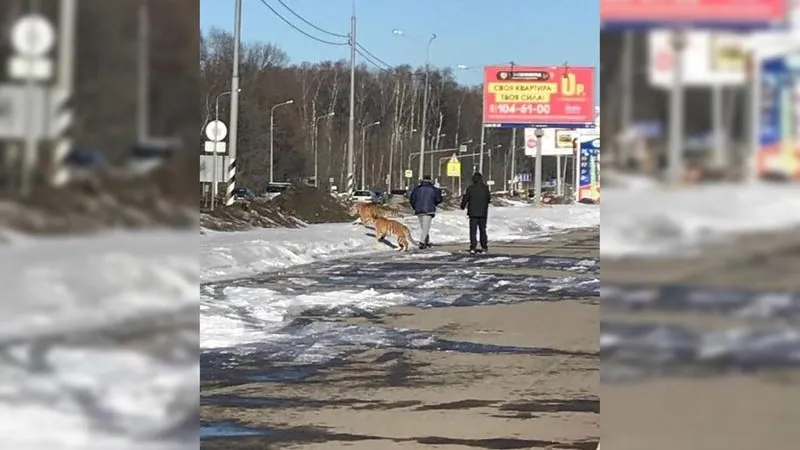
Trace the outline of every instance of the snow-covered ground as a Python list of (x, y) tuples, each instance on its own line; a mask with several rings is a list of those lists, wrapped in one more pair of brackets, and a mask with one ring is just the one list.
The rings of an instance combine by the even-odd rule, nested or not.
[[(267, 271), (364, 252), (385, 251), (386, 247), (377, 245), (373, 236), (368, 236), (364, 227), (348, 224), (320, 224), (298, 229), (262, 229), (240, 232), (217, 232), (206, 230), (200, 240), (202, 257), (201, 280), (206, 282), (245, 277)], [(600, 207), (595, 205), (560, 205), (538, 208), (527, 206), (492, 208), (486, 229), (491, 242), (531, 239), (571, 229), (597, 226), (600, 222)], [(439, 244), (448, 243), (468, 242), (468, 220), (463, 211), (447, 211), (438, 214), (432, 224), (431, 241)], [(417, 218), (410, 217), (403, 220), (410, 228), (415, 239), (419, 236)]]
[(604, 187), (603, 192), (601, 231), (601, 253), (603, 257), (654, 256), (685, 253), (696, 250), (697, 246), (721, 240), (736, 234), (792, 228), (800, 226), (800, 187), (789, 185), (755, 184), (718, 184), (676, 188), (666, 188), (645, 179), (626, 177), (620, 187)]
[[(420, 295), (435, 288), (438, 283), (454, 283), (446, 272), (425, 274), (404, 272), (382, 272), (382, 279), (390, 280), (395, 289), (381, 290), (357, 281), (361, 286), (345, 286), (332, 290), (314, 288), (315, 281), (300, 277), (288, 279), (295, 288), (280, 292), (260, 286), (255, 288), (238, 286), (225, 281), (298, 265), (356, 255), (368, 255), (377, 251), (391, 252), (385, 245), (377, 245), (371, 231), (359, 225), (345, 224), (323, 224), (300, 229), (265, 229), (232, 233), (208, 233), (200, 238), (203, 255), (202, 281), (213, 283), (201, 289), (201, 347), (205, 349), (224, 348), (259, 342), (290, 348), (301, 345), (298, 336), (282, 336), (281, 331), (287, 317), (306, 308), (347, 309), (374, 311), (394, 305), (409, 304), (420, 301)], [(490, 240), (495, 242), (539, 238), (571, 229), (597, 226), (600, 220), (599, 207), (595, 205), (560, 205), (537, 208), (526, 205), (492, 209), (487, 230)], [(468, 242), (468, 222), (462, 210), (439, 213), (433, 223), (431, 238), (434, 243)], [(474, 262), (467, 270), (476, 270), (474, 292), (502, 289), (507, 281), (491, 279), (479, 274)], [(400, 262), (411, 259), (439, 257), (449, 254), (440, 250), (395, 255), (392, 260)], [(314, 355), (324, 351), (325, 343), (309, 336), (312, 347), (303, 354)], [(494, 265), (515, 262), (509, 257), (491, 257), (480, 262)], [(555, 282), (545, 287), (553, 292), (567, 288), (578, 282), (567, 280), (565, 286)], [(419, 228), (415, 217), (405, 220), (415, 237)], [(379, 339), (364, 330), (358, 330), (359, 339)], [(351, 270), (353, 260), (339, 263), (342, 270)], [(396, 289), (407, 285), (424, 287), (405, 292)], [(328, 330), (329, 335), (344, 339), (343, 335)], [(341, 330), (348, 333), (357, 332), (353, 330)], [(284, 340), (292, 345), (281, 345)], [(460, 272), (458, 278), (467, 276)]]
[[(196, 420), (199, 365), (191, 349), (196, 348), (198, 337), (191, 318), (196, 316), (198, 297), (198, 238), (196, 232), (142, 232), (77, 238), (25, 239), (10, 234), (0, 248), (0, 273), (3, 295), (0, 304), (0, 414), (5, 418), (0, 425), (0, 447), (21, 449), (182, 449), (197, 448)], [(142, 336), (138, 344), (114, 344), (109, 338), (124, 328)], [(188, 324), (180, 329), (164, 330), (151, 325), (168, 317), (179, 317)], [(194, 418), (189, 429), (180, 422)], [(155, 334), (167, 335), (160, 341)]]

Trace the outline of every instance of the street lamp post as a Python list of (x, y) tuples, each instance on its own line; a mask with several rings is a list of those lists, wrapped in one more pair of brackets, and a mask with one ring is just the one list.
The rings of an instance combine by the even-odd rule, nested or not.
[(274, 182), (274, 111), (279, 107), (292, 104), (295, 102), (291, 99), (284, 102), (275, 105), (271, 107), (270, 112), (270, 155), (269, 153), (270, 163), (269, 182), (272, 183)]
[[(211, 209), (213, 212), (218, 194), (217, 160), (218, 152), (218, 141), (214, 141), (213, 149), (212, 164), (212, 196)], [(232, 94), (231, 90), (217, 94), (215, 101), (215, 121), (219, 121), (219, 102), (221, 97)], [(237, 90), (241, 92), (241, 89)]]
[[(441, 138), (446, 136), (446, 133), (442, 133), (438, 135), (437, 135), (431, 142), (433, 149), (438, 149), (439, 147), (440, 140)], [(430, 159), (430, 165), (431, 175), (433, 178), (435, 171), (434, 160), (434, 156), (432, 153)]]
[(314, 187), (319, 189), (318, 174), (318, 124), (319, 120), (326, 118), (333, 117), (335, 114), (335, 112), (331, 112), (329, 113), (315, 118), (314, 125), (314, 149), (313, 147), (314, 155)]
[[(431, 45), (437, 36), (434, 32), (428, 39), (426, 48), (425, 71), (425, 76), (423, 94), (422, 116), (421, 120), (420, 151), (419, 174), (420, 180), (423, 174), (424, 168), (425, 137), (427, 128), (427, 115), (428, 105), (429, 85), (430, 63), (430, 53)], [(408, 35), (401, 30), (396, 29), (392, 31), (395, 35), (413, 37)]]
[(365, 159), (366, 147), (365, 143), (366, 137), (366, 132), (368, 128), (382, 124), (379, 120), (374, 122), (366, 125), (362, 128), (361, 149), (361, 190), (366, 190), (366, 184), (365, 173), (366, 175), (365, 167), (366, 157)]
[(398, 179), (400, 182), (400, 186), (402, 189), (404, 177), (403, 174), (405, 170), (410, 168), (410, 161), (407, 167), (403, 167), (402, 162), (404, 158), (404, 151), (405, 145), (406, 135), (411, 135), (418, 131), (415, 127), (410, 130), (402, 131), (400, 138), (400, 146), (399, 165), (401, 166), (399, 170), (400, 171)]

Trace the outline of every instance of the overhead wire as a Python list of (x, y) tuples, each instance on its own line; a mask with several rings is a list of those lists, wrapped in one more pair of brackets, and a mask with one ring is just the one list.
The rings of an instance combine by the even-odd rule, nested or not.
[(295, 11), (282, 0), (276, 0), (293, 15), (307, 25), (313, 28), (318, 31), (331, 36), (343, 38), (349, 38), (349, 35), (331, 32), (320, 27), (314, 24), (306, 19), (301, 15)]
[(358, 43), (356, 43), (357, 49), (359, 49), (370, 56), (371, 58), (385, 66), (391, 68), (392, 66), (380, 58), (378, 57)]
[[(305, 18), (290, 7), (282, 0), (276, 0), (293, 15), (301, 21), (312, 28), (322, 33), (337, 37), (344, 38), (348, 40), (347, 42), (336, 42), (319, 38), (303, 30), (281, 14), (272, 6), (264, 0), (259, 1), (281, 20), (295, 30), (307, 37), (318, 42), (330, 45), (341, 46), (349, 46), (350, 35), (331, 32), (320, 27)], [(356, 41), (356, 53), (366, 60), (369, 63), (382, 71), (391, 72), (392, 66), (377, 56), (362, 45)]]
[(356, 53), (362, 57), (366, 61), (378, 69), (385, 72), (392, 72), (392, 67), (388, 65), (382, 64), (376, 61), (371, 57), (365, 53), (358, 49), (356, 49)]
[(350, 44), (346, 42), (336, 42), (323, 39), (314, 36), (303, 30), (297, 26), (280, 14), (277, 10), (264, 0), (259, 1), (264, 5), (274, 14), (285, 23), (295, 30), (309, 38), (321, 43), (337, 46), (347, 46)]

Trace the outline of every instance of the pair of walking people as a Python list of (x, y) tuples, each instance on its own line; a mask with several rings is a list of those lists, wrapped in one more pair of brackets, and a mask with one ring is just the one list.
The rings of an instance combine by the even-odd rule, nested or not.
[[(466, 210), (469, 218), (470, 253), (488, 252), (488, 237), (486, 231), (489, 204), (491, 197), (490, 190), (484, 182), (481, 173), (475, 173), (472, 177), (472, 183), (462, 197), (460, 206), (462, 210)], [(420, 249), (430, 248), (430, 231), (432, 220), (435, 216), (437, 207), (443, 200), (441, 190), (432, 183), (430, 176), (426, 175), (410, 193), (409, 200), (413, 210), (419, 221), (421, 230), (419, 245)], [(480, 241), (480, 249), (477, 248)]]

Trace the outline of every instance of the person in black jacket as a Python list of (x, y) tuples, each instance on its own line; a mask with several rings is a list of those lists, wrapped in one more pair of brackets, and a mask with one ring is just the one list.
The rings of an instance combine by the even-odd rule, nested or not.
[(473, 184), (468, 187), (461, 201), (461, 210), (466, 209), (469, 218), (470, 238), (470, 253), (477, 253), (477, 235), (479, 230), (480, 236), (480, 244), (481, 248), (480, 252), (488, 252), (488, 239), (486, 230), (489, 204), (491, 199), (491, 194), (487, 185), (483, 182), (482, 175), (476, 172), (472, 177)]
[(419, 184), (413, 189), (409, 195), (409, 201), (414, 213), (418, 218), (420, 224), (421, 234), (419, 242), (419, 249), (431, 248), (429, 233), (432, 221), (435, 216), (437, 206), (441, 203), (443, 199), (441, 190), (434, 185), (429, 175), (424, 175)]

